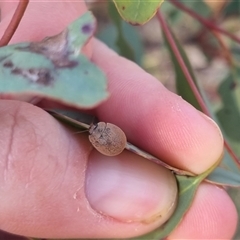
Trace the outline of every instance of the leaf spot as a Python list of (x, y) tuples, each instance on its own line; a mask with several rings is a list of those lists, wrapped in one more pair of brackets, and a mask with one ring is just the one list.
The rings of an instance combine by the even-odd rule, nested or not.
[(12, 68), (14, 66), (12, 62), (10, 61), (5, 62), (3, 65), (5, 68)]
[[(70, 52), (68, 52), (66, 48), (67, 46), (65, 43), (64, 46), (60, 47), (59, 46), (54, 49), (49, 45), (51, 44), (44, 46), (41, 42), (39, 43), (32, 43), (30, 46), (26, 47), (18, 47), (17, 50), (22, 51), (28, 52), (32, 52), (43, 55), (44, 56), (50, 60), (54, 65), (57, 68), (73, 68), (77, 66), (78, 64), (78, 62), (74, 60), (70, 60), (69, 58)], [(60, 51), (57, 51), (57, 49), (60, 49)]]
[(137, 26), (142, 25), (140, 23), (136, 22), (129, 21), (130, 24), (134, 26)]
[(14, 68), (11, 72), (12, 74), (16, 74), (17, 75), (21, 74), (21, 70), (18, 68)]
[(11, 72), (11, 73), (16, 75), (20, 75), (25, 78), (33, 82), (43, 85), (50, 85), (53, 81), (54, 80), (53, 77), (52, 77), (49, 69), (41, 68), (43, 69), (36, 69), (32, 68), (30, 69), (26, 69), (14, 68)]
[(82, 31), (84, 34), (88, 34), (92, 32), (93, 28), (92, 24), (86, 24), (82, 26)]

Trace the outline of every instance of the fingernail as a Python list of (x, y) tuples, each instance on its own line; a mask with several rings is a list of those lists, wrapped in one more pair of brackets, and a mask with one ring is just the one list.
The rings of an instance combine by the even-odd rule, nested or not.
[(115, 157), (106, 157), (95, 151), (93, 151), (90, 156), (86, 173), (85, 190), (86, 196), (92, 208), (97, 212), (123, 222), (137, 222), (148, 223), (158, 221), (159, 225), (165, 222), (172, 214), (175, 208), (177, 200), (177, 185), (175, 177), (170, 171), (158, 165), (127, 151)]
[(214, 126), (216, 130), (217, 130), (220, 137), (223, 143), (223, 136), (220, 128), (216, 122), (211, 118), (205, 114), (200, 111), (199, 110), (200, 115), (206, 120), (207, 120), (207, 122)]

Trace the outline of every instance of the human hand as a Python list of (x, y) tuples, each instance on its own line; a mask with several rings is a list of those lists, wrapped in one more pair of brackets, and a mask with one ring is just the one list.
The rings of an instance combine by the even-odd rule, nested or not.
[[(147, 224), (142, 222), (166, 207), (171, 197), (172, 190), (162, 168), (127, 151), (111, 159), (101, 155), (93, 149), (85, 135), (73, 135), (72, 131), (39, 108), (23, 102), (0, 100), (0, 109), (1, 154), (0, 163), (0, 229), (17, 234), (42, 238), (127, 238), (140, 235), (152, 230), (159, 225), (159, 218)], [(110, 98), (92, 112), (102, 121), (111, 122), (122, 128), (131, 142), (172, 165), (197, 173), (205, 171), (219, 159), (223, 150), (223, 141), (220, 131), (214, 123), (183, 100), (163, 87), (160, 82), (133, 63), (119, 56), (97, 40), (92, 40), (86, 49), (86, 54), (106, 73), (109, 85)], [(237, 221), (237, 215), (234, 204), (223, 189), (207, 183), (202, 183), (197, 192), (194, 202), (181, 223), (167, 239), (230, 239), (234, 233)], [(11, 43), (26, 41), (35, 41), (58, 33), (69, 23), (87, 10), (83, 2), (36, 2), (32, 1)], [(0, 26), (0, 33), (4, 31), (16, 6), (15, 2), (1, 1), (2, 19)]]

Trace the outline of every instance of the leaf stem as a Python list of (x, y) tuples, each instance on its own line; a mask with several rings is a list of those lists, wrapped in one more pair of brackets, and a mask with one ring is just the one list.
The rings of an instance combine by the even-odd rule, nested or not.
[(15, 32), (24, 14), (26, 9), (29, 2), (29, 0), (20, 0), (12, 18), (1, 39), (0, 42), (0, 47), (7, 45), (11, 39)]
[(194, 18), (196, 19), (207, 28), (212, 30), (217, 31), (227, 36), (236, 42), (240, 43), (240, 38), (239, 38), (233, 34), (217, 26), (213, 23), (205, 19), (201, 16), (199, 15), (194, 11), (183, 5), (183, 4), (176, 0), (167, 0), (170, 2), (174, 5), (180, 9), (184, 11)]
[(128, 142), (127, 143), (125, 148), (130, 151), (142, 157), (151, 161), (168, 169), (174, 172), (174, 173), (178, 175), (191, 176), (196, 176), (196, 174), (194, 174), (188, 171), (179, 169), (171, 166), (167, 164), (159, 159), (148, 153), (140, 149), (132, 144)]
[(235, 67), (234, 65), (234, 61), (231, 53), (222, 39), (219, 33), (215, 31), (212, 31), (213, 36), (214, 35), (218, 42), (221, 48), (222, 56), (224, 57), (228, 64), (230, 68), (234, 68)]
[(210, 115), (210, 114), (199, 92), (191, 76), (190, 72), (189, 72), (179, 51), (177, 46), (176, 45), (168, 26), (159, 10), (157, 13), (157, 17), (165, 34), (168, 41), (172, 48), (176, 58), (187, 80), (198, 102), (202, 110), (205, 114)]

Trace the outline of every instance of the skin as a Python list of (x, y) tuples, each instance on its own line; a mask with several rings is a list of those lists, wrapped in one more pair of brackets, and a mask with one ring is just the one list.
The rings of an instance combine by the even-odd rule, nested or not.
[[(156, 165), (149, 165), (145, 160), (126, 151), (122, 154), (111, 159), (104, 157), (93, 149), (88, 140), (86, 135), (74, 135), (72, 130), (61, 124), (39, 108), (19, 101), (0, 100), (0, 130), (1, 134), (0, 155), (0, 228), (5, 231), (21, 235), (46, 238), (124, 238), (136, 236), (146, 233), (157, 227), (159, 223), (157, 219), (147, 224), (142, 221), (127, 222), (127, 219), (135, 219), (135, 211), (142, 209), (147, 212), (158, 209), (157, 203), (152, 199), (159, 199), (169, 196), (169, 189), (164, 187), (164, 183), (170, 180), (164, 177), (160, 179)], [(198, 173), (203, 172), (220, 159), (223, 149), (223, 140), (219, 129), (213, 121), (204, 116), (178, 96), (168, 91), (160, 82), (133, 63), (119, 56), (102, 43), (96, 40), (92, 39), (84, 49), (84, 53), (104, 71), (109, 81), (110, 99), (91, 111), (102, 121), (111, 122), (122, 128), (132, 143), (165, 161), (171, 165)], [(206, 183), (201, 183), (193, 203), (183, 220), (168, 239), (229, 239), (233, 237), (237, 223), (237, 215), (235, 207), (228, 195), (222, 188)], [(158, 182), (162, 195), (158, 197), (158, 191), (148, 191), (149, 197), (142, 206), (137, 197), (126, 195), (123, 201), (133, 201), (137, 208), (129, 209), (126, 217), (115, 201), (114, 210), (117, 217), (112, 214), (101, 213), (104, 203), (111, 203), (109, 199), (116, 201), (115, 192), (109, 193), (108, 199), (94, 202), (91, 191), (89, 172), (94, 176), (94, 171), (101, 181), (100, 167), (107, 168), (111, 163), (113, 168), (117, 169), (119, 164), (125, 169), (136, 169), (128, 172), (129, 182), (132, 176), (140, 175)], [(86, 7), (82, 1), (40, 2), (31, 1), (25, 16), (11, 42), (36, 41), (59, 32), (69, 23), (86, 11)], [(1, 1), (2, 19), (0, 26), (0, 35), (3, 33), (16, 7), (16, 2)], [(51, 106), (52, 102), (44, 101), (42, 106)], [(118, 191), (123, 191), (127, 185), (119, 185)], [(146, 212), (141, 217), (146, 217)]]

